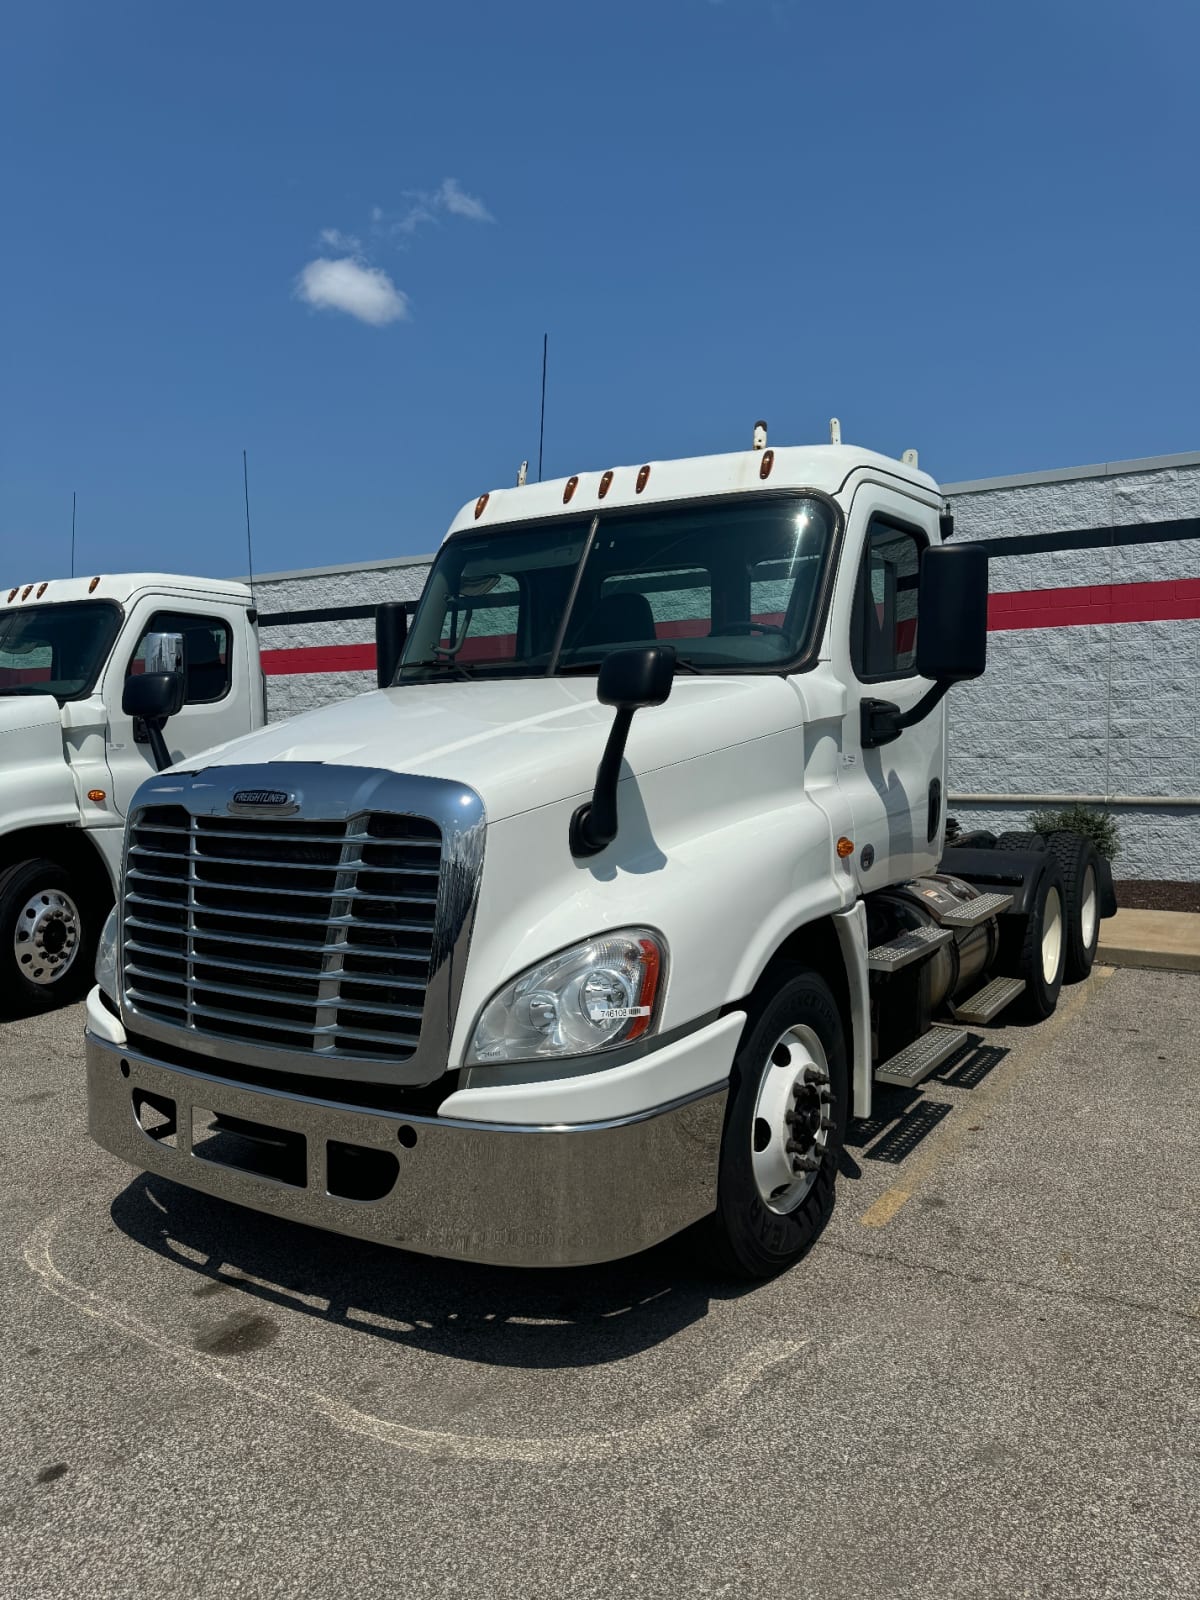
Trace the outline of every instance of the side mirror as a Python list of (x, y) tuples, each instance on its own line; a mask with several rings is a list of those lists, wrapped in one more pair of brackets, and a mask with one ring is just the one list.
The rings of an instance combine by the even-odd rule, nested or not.
[(988, 574), (986, 553), (976, 545), (930, 546), (922, 556), (919, 578), (919, 624), (917, 644), (917, 672), (923, 677), (939, 681), (958, 682), (980, 677), (986, 669)]
[(862, 748), (875, 748), (897, 739), (903, 731), (924, 719), (938, 704), (953, 684), (982, 676), (986, 667), (988, 574), (986, 553), (976, 546), (929, 546), (922, 555), (919, 576), (919, 614), (916, 668), (920, 676), (933, 680), (933, 686), (906, 713), (890, 702), (865, 697), (860, 704)]
[(177, 714), (183, 706), (186, 692), (186, 664), (183, 635), (178, 633), (153, 633), (146, 636), (143, 673), (126, 677), (123, 688), (122, 710), (135, 720), (135, 740), (139, 739), (137, 724), (141, 723), (146, 737), (139, 742), (148, 742), (158, 772), (172, 763), (161, 731), (169, 718)]
[(389, 601), (376, 606), (375, 618), (377, 683), (380, 688), (387, 687), (393, 683), (407, 637), (407, 605), (402, 601)]
[(580, 806), (572, 816), (569, 835), (571, 852), (578, 860), (599, 853), (618, 835), (617, 784), (633, 715), (637, 709), (664, 704), (671, 691), (676, 666), (675, 648), (661, 645), (614, 651), (601, 662), (596, 693), (600, 703), (616, 707), (616, 713), (598, 769), (591, 802)]

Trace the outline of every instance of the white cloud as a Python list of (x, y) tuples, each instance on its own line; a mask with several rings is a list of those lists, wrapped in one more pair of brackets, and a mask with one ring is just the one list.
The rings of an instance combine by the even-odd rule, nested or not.
[(320, 231), (320, 241), (329, 248), (356, 255), (361, 252), (361, 242), (357, 236), (345, 233), (336, 228), (326, 228)]
[(408, 298), (382, 269), (370, 267), (350, 257), (337, 259), (319, 258), (308, 263), (299, 274), (295, 291), (298, 298), (314, 308), (338, 310), (372, 326), (383, 326), (408, 317)]
[(434, 197), (437, 204), (451, 214), (471, 220), (482, 222), (491, 222), (495, 219), (481, 200), (462, 190), (457, 179), (449, 177), (445, 179)]

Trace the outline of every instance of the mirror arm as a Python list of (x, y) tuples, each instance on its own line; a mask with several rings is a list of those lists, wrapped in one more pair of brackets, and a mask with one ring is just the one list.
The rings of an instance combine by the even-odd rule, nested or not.
[(141, 720), (146, 733), (146, 737), (155, 766), (156, 771), (161, 772), (172, 764), (172, 759), (163, 735), (165, 720), (144, 718)]
[(913, 707), (904, 713), (893, 703), (865, 697), (861, 703), (861, 724), (860, 741), (863, 749), (874, 748), (893, 741), (905, 730), (923, 720), (942, 700), (955, 680), (946, 678), (936, 681)]
[(618, 830), (617, 785), (634, 711), (633, 707), (622, 707), (617, 710), (597, 772), (592, 800), (578, 807), (571, 819), (569, 838), (571, 853), (577, 859), (589, 857), (602, 851), (616, 836)]

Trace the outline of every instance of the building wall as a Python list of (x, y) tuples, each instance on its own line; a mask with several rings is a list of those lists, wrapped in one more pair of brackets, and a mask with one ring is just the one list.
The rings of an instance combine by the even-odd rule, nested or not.
[[(964, 800), (962, 796), (1112, 796), (1122, 839), (1117, 876), (1200, 879), (1200, 663), (1200, 454), (945, 486), (960, 540), (983, 540), (990, 550), (989, 670), (984, 678), (950, 693), (950, 807), (965, 827), (1024, 828), (1031, 800)], [(383, 599), (416, 599), (423, 585), (431, 558), (419, 557), (262, 576), (255, 581), (271, 718), (281, 719), (369, 688), (374, 685), (371, 607)], [(1189, 805), (1125, 804), (1133, 797), (1193, 799)], [(322, 615), (342, 607), (365, 613), (348, 619)]]

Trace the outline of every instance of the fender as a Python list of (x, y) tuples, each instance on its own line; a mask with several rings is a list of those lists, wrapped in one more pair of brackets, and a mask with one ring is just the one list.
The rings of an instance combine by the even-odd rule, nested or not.
[(78, 809), (74, 784), (64, 753), (61, 717), (57, 701), (49, 694), (0, 699), (0, 773), (3, 783), (3, 797), (0, 806), (0, 836), (29, 827), (55, 823), (78, 823)]

